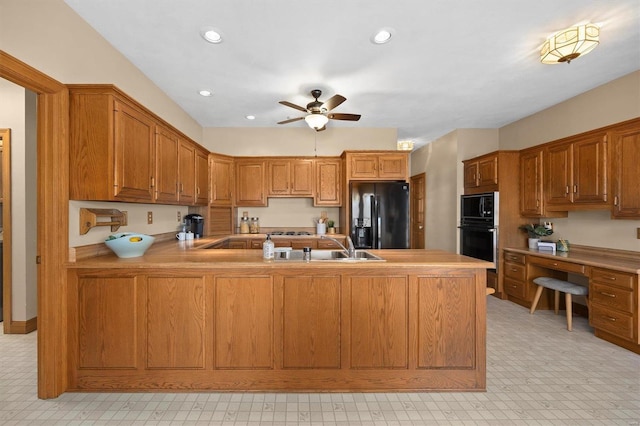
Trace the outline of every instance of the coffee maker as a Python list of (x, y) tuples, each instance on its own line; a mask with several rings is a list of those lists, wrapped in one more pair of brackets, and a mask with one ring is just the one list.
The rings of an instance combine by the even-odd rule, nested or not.
[(204, 220), (202, 215), (197, 214), (189, 214), (184, 217), (186, 232), (192, 232), (195, 238), (199, 238), (203, 237), (204, 224)]

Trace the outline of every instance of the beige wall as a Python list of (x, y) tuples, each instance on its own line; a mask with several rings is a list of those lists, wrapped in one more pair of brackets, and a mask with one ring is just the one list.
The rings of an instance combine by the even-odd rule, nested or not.
[(11, 213), (12, 247), (3, 249), (12, 251), (12, 298), (11, 303), (12, 321), (25, 321), (37, 316), (37, 271), (35, 261), (37, 251), (36, 226), (36, 169), (36, 127), (35, 123), (36, 95), (12, 83), (0, 79), (0, 128), (7, 128), (11, 130)]
[(440, 249), (454, 252), (458, 252), (459, 240), (458, 226), (459, 220), (459, 199), (463, 192), (463, 177), (462, 160), (472, 158), (498, 149), (498, 129), (458, 129), (413, 152), (411, 156), (411, 175), (426, 172), (426, 193), (425, 248)]
[[(503, 127), (499, 131), (500, 149), (522, 149), (630, 119), (640, 117), (640, 70), (632, 73), (561, 103)], [(609, 211), (592, 212), (578, 211), (569, 213), (568, 218), (546, 220), (554, 223), (554, 238), (565, 238), (576, 244), (636, 251), (640, 251), (640, 241), (636, 236), (636, 229), (640, 227), (640, 220), (611, 220)]]

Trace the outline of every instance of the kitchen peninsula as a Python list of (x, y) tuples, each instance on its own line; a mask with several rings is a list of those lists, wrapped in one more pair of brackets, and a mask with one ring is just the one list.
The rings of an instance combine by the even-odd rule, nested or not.
[(437, 250), (373, 250), (384, 262), (283, 262), (263, 260), (261, 250), (205, 249), (221, 240), (207, 237), (194, 243), (167, 241), (154, 244), (142, 258), (119, 259), (113, 253), (69, 262), (68, 335), (69, 366), (68, 391), (114, 390), (129, 391), (183, 390), (188, 391), (442, 391), (481, 391), (486, 389), (486, 270), (491, 263)]

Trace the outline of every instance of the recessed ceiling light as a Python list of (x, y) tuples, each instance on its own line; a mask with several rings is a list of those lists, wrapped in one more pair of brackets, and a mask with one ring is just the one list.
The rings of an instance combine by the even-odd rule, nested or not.
[(378, 31), (371, 37), (371, 41), (375, 44), (383, 44), (389, 42), (392, 36), (392, 30), (388, 28), (383, 28)]
[(256, 117), (253, 115), (248, 115), (247, 114), (246, 119), (250, 120), (254, 120)]
[(210, 43), (217, 44), (222, 42), (222, 35), (220, 31), (211, 27), (206, 27), (201, 29), (201, 35), (206, 41)]
[(209, 97), (213, 95), (212, 91), (208, 90), (200, 90), (199, 93), (200, 95), (205, 97)]

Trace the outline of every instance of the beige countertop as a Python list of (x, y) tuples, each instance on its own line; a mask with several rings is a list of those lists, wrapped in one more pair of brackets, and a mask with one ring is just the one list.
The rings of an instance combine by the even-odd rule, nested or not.
[(546, 258), (560, 260), (572, 263), (596, 267), (609, 268), (636, 274), (640, 274), (640, 253), (635, 252), (623, 251), (593, 247), (581, 246), (571, 246), (570, 252), (554, 252), (536, 249), (520, 248), (505, 248), (506, 251), (514, 252)]
[[(406, 267), (437, 267), (462, 269), (493, 268), (492, 263), (439, 250), (413, 250), (399, 249), (367, 250), (385, 259), (385, 262), (373, 261), (350, 262), (314, 261), (305, 263), (293, 261), (269, 261), (262, 259), (262, 250), (252, 249), (209, 249), (203, 248), (230, 237), (236, 238), (237, 235), (219, 237), (208, 237), (190, 241), (157, 241), (147, 251), (144, 256), (134, 258), (122, 259), (111, 253), (67, 263), (69, 268), (195, 268), (235, 268), (242, 267), (285, 268), (292, 267), (319, 268), (336, 267), (369, 269), (386, 268), (391, 266)], [(250, 238), (259, 238), (262, 234), (241, 234)]]

